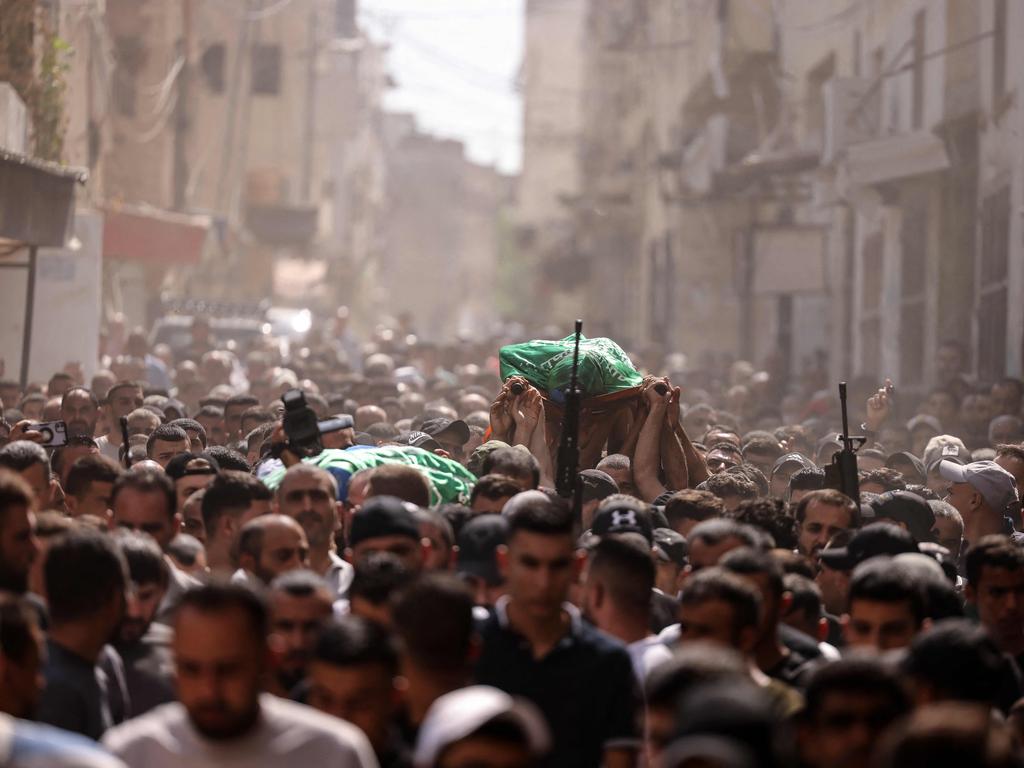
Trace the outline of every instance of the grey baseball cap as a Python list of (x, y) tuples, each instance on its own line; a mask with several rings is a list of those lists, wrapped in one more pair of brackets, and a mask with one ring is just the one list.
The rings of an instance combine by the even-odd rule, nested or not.
[(1018, 501), (1018, 497), (1014, 476), (993, 461), (978, 461), (963, 465), (952, 461), (944, 460), (939, 463), (938, 470), (941, 477), (952, 482), (969, 484), (983, 496), (989, 508), (1000, 513), (1005, 512), (1010, 505)]

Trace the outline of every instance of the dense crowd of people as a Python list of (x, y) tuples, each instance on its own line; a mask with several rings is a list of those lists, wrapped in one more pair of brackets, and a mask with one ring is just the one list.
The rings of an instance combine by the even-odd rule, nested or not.
[[(0, 493), (0, 764), (14, 766), (333, 766), (447, 768), (758, 766), (1024, 766), (1024, 556), (1020, 496), (1024, 483), (1024, 382), (979, 382), (966, 375), (965, 350), (953, 341), (938, 349), (938, 387), (908, 394), (866, 377), (850, 382), (851, 429), (867, 440), (858, 455), (859, 497), (840, 493), (824, 470), (840, 447), (838, 400), (820, 365), (811, 361), (799, 378), (716, 356), (697, 361), (645, 352), (632, 357), (643, 383), (612, 400), (584, 391), (579, 434), (578, 505), (555, 492), (564, 403), (520, 375), (501, 377), (497, 351), (509, 338), (435, 346), (396, 323), (359, 340), (340, 311), (284, 356), (280, 344), (217, 341), (202, 317), (193, 321), (191, 343), (180, 349), (150, 344), (143, 332), (106, 336), (99, 369), (87, 382), (73, 363), (43, 385), (1, 381)], [(318, 421), (319, 437), (299, 443), (281, 396), (299, 391)], [(57, 421), (66, 423), (66, 439), (51, 439)]]

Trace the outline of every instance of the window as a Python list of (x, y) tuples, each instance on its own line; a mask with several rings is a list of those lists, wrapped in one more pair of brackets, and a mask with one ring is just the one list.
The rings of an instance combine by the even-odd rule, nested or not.
[(823, 86), (834, 77), (836, 66), (836, 57), (834, 52), (824, 57), (808, 74), (806, 102), (807, 106), (806, 123), (806, 133), (809, 144), (813, 146), (822, 147), (825, 128), (825, 114)]
[(281, 51), (279, 45), (261, 44), (255, 44), (252, 50), (251, 85), (252, 93), (258, 95), (276, 95), (280, 93), (281, 70)]
[(981, 252), (978, 267), (978, 292), (976, 308), (978, 334), (978, 376), (984, 380), (993, 380), (1006, 375), (1006, 357), (1010, 207), (1010, 188), (1004, 188), (984, 198), (981, 214)]
[(912, 48), (913, 54), (912, 68), (913, 78), (912, 129), (919, 129), (923, 127), (924, 119), (924, 106), (925, 48), (926, 12), (923, 8), (914, 15)]
[(1005, 96), (1006, 82), (1007, 24), (1007, 0), (994, 0), (993, 30), (993, 57), (992, 61), (993, 105), (997, 110)]
[(215, 43), (208, 46), (201, 56), (200, 67), (208, 87), (212, 93), (223, 93), (225, 88), (225, 76), (226, 48), (224, 43)]

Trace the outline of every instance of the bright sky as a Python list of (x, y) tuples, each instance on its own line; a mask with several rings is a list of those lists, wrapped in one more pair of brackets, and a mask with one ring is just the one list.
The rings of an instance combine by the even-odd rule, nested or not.
[(476, 162), (498, 166), (503, 172), (518, 172), (521, 159), (521, 101), (514, 84), (521, 64), (524, 0), (360, 0), (360, 18), (363, 26), (375, 40), (390, 42), (389, 67), (398, 87), (390, 91), (385, 100), (386, 109), (415, 113), (421, 130), (439, 137), (461, 139), (466, 145), (468, 157)]

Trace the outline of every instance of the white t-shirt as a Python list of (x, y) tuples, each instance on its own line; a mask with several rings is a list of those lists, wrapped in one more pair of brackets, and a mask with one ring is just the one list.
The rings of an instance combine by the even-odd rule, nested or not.
[(646, 678), (650, 671), (660, 664), (672, 658), (672, 652), (657, 635), (651, 635), (645, 638), (627, 645), (627, 650), (630, 656), (635, 674), (642, 689)]
[(131, 768), (276, 768), (283, 766), (330, 766), (338, 768), (377, 768), (377, 761), (369, 742), (360, 730), (349, 723), (322, 713), (309, 707), (262, 693), (260, 698), (261, 714), (258, 723), (247, 735), (231, 741), (220, 742), (207, 739), (194, 728), (184, 707), (176, 702), (160, 706), (146, 714), (107, 731), (102, 743)]
[(111, 442), (106, 434), (96, 438), (96, 442), (102, 455), (112, 460), (120, 465), (119, 450), (121, 446), (120, 442)]

